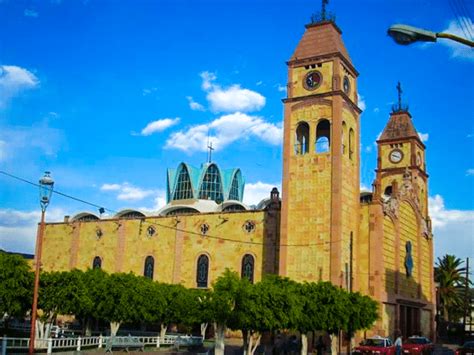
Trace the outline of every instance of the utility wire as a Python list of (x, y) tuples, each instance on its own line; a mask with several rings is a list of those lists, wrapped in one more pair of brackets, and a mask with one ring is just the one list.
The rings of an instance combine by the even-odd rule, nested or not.
[(458, 0), (459, 11), (461, 14), (461, 18), (464, 23), (466, 28), (469, 33), (470, 40), (474, 40), (474, 36), (472, 28), (472, 20), (470, 14), (465, 5), (463, 0)]
[[(165, 224), (154, 222), (148, 221), (144, 219), (141, 219), (142, 223), (145, 223), (149, 225), (157, 226), (173, 230), (191, 235), (195, 235), (201, 237), (243, 244), (260, 245), (264, 245), (267, 244), (263, 242), (259, 242), (240, 240), (205, 234), (197, 232), (179, 228), (175, 226), (170, 226)], [(112, 209), (106, 208), (102, 206), (75, 197), (61, 192), (53, 189), (53, 193), (97, 208), (99, 209), (103, 209), (111, 213), (116, 214), (119, 212)], [(304, 247), (319, 246), (336, 243), (343, 242), (343, 239), (333, 241), (328, 241), (315, 243), (299, 244), (278, 244), (279, 246), (284, 247)], [(33, 186), (40, 187), (39, 183), (36, 183), (6, 172), (1, 170), (0, 173), (4, 175), (25, 183), (29, 184)]]

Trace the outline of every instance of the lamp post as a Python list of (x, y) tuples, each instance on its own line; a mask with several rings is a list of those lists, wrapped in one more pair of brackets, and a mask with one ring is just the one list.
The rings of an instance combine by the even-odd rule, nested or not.
[(393, 38), (396, 43), (403, 45), (407, 45), (416, 42), (420, 41), (429, 42), (436, 42), (438, 38), (443, 38), (452, 40), (474, 48), (474, 42), (469, 40), (449, 33), (445, 33), (441, 32), (437, 33), (430, 31), (418, 28), (411, 26), (400, 24), (395, 24), (390, 27), (387, 32), (389, 36)]
[(34, 349), (36, 325), (37, 306), (39, 286), (39, 281), (41, 261), (42, 245), (45, 223), (44, 218), (46, 209), (49, 204), (53, 190), (54, 182), (50, 175), (50, 172), (47, 171), (39, 181), (39, 191), (41, 211), (41, 220), (37, 236), (35, 252), (36, 259), (35, 262), (35, 275), (34, 286), (33, 301), (31, 319), (31, 326), (29, 348), (29, 354), (34, 354)]

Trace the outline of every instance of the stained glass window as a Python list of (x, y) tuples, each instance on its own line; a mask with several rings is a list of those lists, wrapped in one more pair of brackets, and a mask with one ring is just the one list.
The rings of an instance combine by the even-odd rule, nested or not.
[(206, 172), (202, 181), (199, 193), (199, 199), (206, 199), (213, 200), (219, 203), (223, 201), (222, 185), (220, 175), (218, 169), (216, 165), (212, 164), (208, 168)]
[(193, 198), (192, 187), (191, 182), (187, 168), (184, 165), (179, 174), (173, 198), (173, 200), (176, 200), (189, 199)]
[(253, 283), (254, 275), (254, 258), (251, 254), (247, 254), (243, 257), (242, 262), (242, 267), (241, 274), (242, 278), (246, 278), (252, 283)]
[(93, 263), (92, 268), (95, 269), (101, 269), (101, 265), (102, 261), (100, 257), (98, 256), (96, 256), (93, 261)]
[(144, 276), (153, 280), (154, 268), (154, 258), (151, 256), (147, 256), (145, 260), (144, 271)]
[(197, 287), (207, 288), (208, 286), (208, 275), (209, 263), (209, 259), (207, 255), (200, 255), (198, 259), (197, 266), (197, 278), (196, 276), (197, 283)]

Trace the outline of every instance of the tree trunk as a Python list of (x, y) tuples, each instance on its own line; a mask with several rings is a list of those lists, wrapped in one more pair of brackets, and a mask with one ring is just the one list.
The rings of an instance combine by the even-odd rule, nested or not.
[(338, 338), (335, 334), (331, 334), (330, 336), (331, 342), (331, 354), (337, 354), (338, 352)]
[(208, 325), (208, 324), (206, 321), (205, 323), (201, 323), (200, 328), (201, 326), (201, 335), (203, 339), (203, 341), (205, 340), (206, 336), (206, 332)]
[(111, 336), (116, 336), (117, 333), (121, 324), (121, 322), (110, 322)]
[(214, 323), (215, 333), (215, 349), (214, 354), (217, 355), (224, 355), (225, 347), (225, 334), (226, 326), (223, 324)]
[(308, 341), (307, 334), (305, 333), (301, 333), (301, 355), (307, 355), (308, 353)]
[(249, 355), (254, 355), (255, 352), (257, 348), (260, 344), (261, 336), (261, 334), (257, 333), (258, 334), (256, 339), (254, 341), (254, 337), (255, 333), (251, 333), (250, 331), (249, 351)]
[(85, 323), (85, 336), (90, 337), (92, 335), (91, 318), (89, 317), (87, 317)]
[(243, 344), (243, 355), (248, 355), (249, 339), (249, 331), (247, 330), (242, 330)]
[(163, 324), (163, 322), (160, 326), (160, 340), (163, 344), (164, 340), (166, 334), (167, 328), (167, 324)]

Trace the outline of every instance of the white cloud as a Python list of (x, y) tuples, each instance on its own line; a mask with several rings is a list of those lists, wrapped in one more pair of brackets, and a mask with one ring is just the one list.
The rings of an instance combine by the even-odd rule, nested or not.
[(419, 132), (418, 134), (420, 139), (421, 139), (422, 142), (427, 142), (429, 138), (429, 133), (423, 133)]
[[(474, 169), (470, 168), (472, 169), (469, 169), (466, 171), (466, 175), (469, 176), (474, 176)], [(0, 147), (1, 149), (1, 145)]]
[(245, 186), (243, 202), (248, 205), (257, 205), (262, 199), (270, 197), (270, 193), (273, 187), (277, 187), (281, 195), (281, 183), (274, 184), (270, 184), (259, 181), (255, 183), (246, 183)]
[(287, 91), (287, 87), (283, 85), (279, 84), (277, 86), (277, 90), (280, 92), (285, 92)]
[(259, 86), (263, 84), (263, 81), (258, 81), (257, 83), (256, 81), (256, 86)]
[(202, 89), (206, 91), (209, 90), (214, 86), (213, 81), (215, 81), (217, 77), (216, 76), (214, 73), (206, 71), (203, 72), (199, 74), (203, 80), (202, 83)]
[(32, 73), (26, 69), (16, 66), (8, 66), (0, 66), (0, 108), (6, 105), (10, 100), (12, 98), (17, 95), (21, 92), (28, 89), (33, 89), (39, 85), (39, 81), (37, 77)]
[(156, 190), (148, 190), (137, 187), (126, 182), (122, 184), (103, 184), (100, 189), (102, 191), (117, 191), (117, 200), (126, 201), (138, 201), (143, 199), (156, 193)]
[(200, 74), (202, 80), (202, 89), (208, 93), (206, 97), (211, 107), (214, 112), (251, 112), (260, 110), (265, 104), (266, 100), (264, 96), (254, 91), (248, 89), (242, 88), (239, 84), (235, 84), (227, 88), (223, 88), (219, 85), (214, 83), (217, 78), (215, 74), (210, 72), (205, 71)]
[(148, 136), (154, 133), (163, 131), (168, 128), (179, 123), (180, 119), (179, 117), (173, 119), (171, 118), (160, 119), (152, 122), (148, 123), (146, 127), (142, 129), (141, 134), (143, 136)]
[(39, 16), (37, 15), (39, 15), (37, 11), (30, 9), (25, 9), (24, 12), (24, 16), (27, 17), (33, 17), (35, 18)]
[(358, 95), (358, 106), (363, 112), (366, 108), (366, 103), (364, 98), (359, 92)]
[(187, 98), (189, 105), (192, 110), (199, 111), (205, 111), (205, 109), (203, 105), (197, 102), (195, 102), (191, 96), (187, 96), (186, 98)]
[(241, 139), (247, 139), (251, 136), (255, 136), (272, 145), (277, 145), (281, 144), (282, 138), (282, 127), (266, 121), (260, 117), (248, 115), (244, 113), (237, 112), (232, 114), (222, 116), (207, 124), (196, 125), (181, 131), (173, 133), (168, 139), (165, 148), (172, 148), (190, 152), (197, 151), (206, 151), (208, 138), (217, 149), (221, 149), (234, 142)]
[(372, 151), (372, 146), (366, 146), (365, 149), (366, 154), (367, 153), (371, 153)]
[[(465, 58), (463, 59), (474, 60), (474, 50), (468, 46), (448, 39), (443, 39), (438, 39), (439, 43), (445, 45), (450, 49), (452, 57)], [(456, 20), (452, 20), (449, 25), (443, 32), (453, 34), (459, 37), (467, 38), (459, 24), (460, 23), (466, 24), (469, 28), (471, 33), (474, 33), (474, 24), (470, 18), (463, 17), (459, 19), (459, 22)]]
[(232, 85), (231, 87), (224, 89), (215, 86), (212, 91), (208, 92), (207, 98), (213, 111), (218, 112), (233, 112), (237, 111), (244, 112), (259, 111), (265, 104), (266, 100), (264, 96), (254, 91), (247, 89), (243, 89), (238, 85)]
[[(40, 210), (29, 211), (25, 211), (10, 209), (0, 209), (0, 249), (17, 252), (28, 253), (34, 254), (34, 250), (38, 223), (40, 220)], [(46, 215), (46, 222), (57, 222), (63, 220), (65, 213), (62, 209), (54, 208), (48, 208)]]
[(146, 88), (142, 90), (142, 95), (145, 96), (152, 94), (152, 93), (157, 91), (157, 88), (155, 87), (151, 88)]
[(379, 113), (380, 111), (381, 110), (377, 107), (376, 106), (373, 110), (374, 113)]
[(448, 254), (453, 254), (460, 258), (470, 257), (474, 257), (474, 240), (472, 237), (474, 229), (474, 210), (464, 210), (446, 209), (443, 197), (437, 194), (433, 197), (429, 197), (429, 208), (432, 221), (435, 244), (435, 255), (438, 257)]
[(372, 192), (372, 188), (371, 188), (366, 185), (362, 183), (361, 183), (360, 187), (360, 191), (363, 192)]
[(140, 207), (139, 210), (152, 214), (156, 213), (159, 210), (166, 205), (166, 192), (163, 190), (156, 190), (155, 192), (155, 196), (153, 202), (154, 203), (152, 208), (144, 207)]
[(121, 186), (120, 184), (103, 184), (100, 189), (103, 191), (115, 191), (120, 190)]
[(43, 122), (39, 124), (35, 124), (30, 127), (15, 126), (13, 127), (1, 127), (0, 132), (0, 146), (0, 161), (11, 160), (12, 158), (16, 158), (25, 153), (42, 154), (54, 157), (60, 149), (66, 149), (67, 145), (63, 131), (58, 129), (49, 127)]

